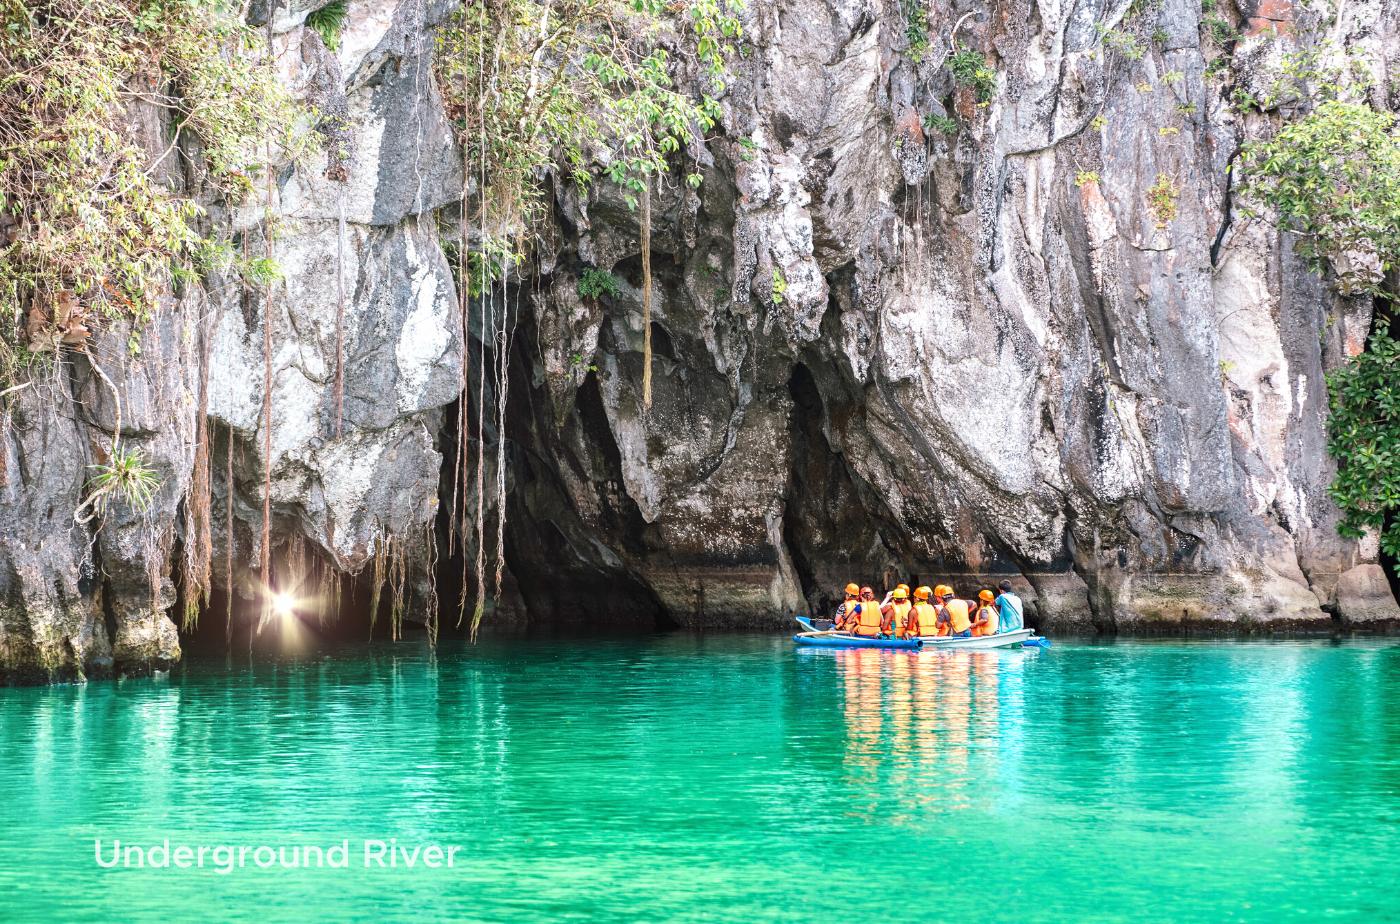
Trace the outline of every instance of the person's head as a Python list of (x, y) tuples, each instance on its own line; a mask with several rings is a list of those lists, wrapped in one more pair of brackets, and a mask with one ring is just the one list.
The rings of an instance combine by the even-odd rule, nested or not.
[(934, 596), (940, 603), (953, 596), (953, 589), (948, 585), (938, 585), (933, 592)]
[(1002, 580), (998, 586), (999, 590), (1004, 593), (1008, 593), (1012, 592), (1012, 583), (1008, 580)]
[(908, 600), (908, 588), (904, 585), (900, 585), (893, 593), (893, 599), (899, 601)]
[(851, 583), (845, 587), (845, 594), (848, 599), (858, 598), (860, 593), (860, 589), (858, 585)]
[(931, 592), (927, 586), (921, 586), (914, 591), (914, 600), (921, 602), (927, 602)]
[(863, 600), (874, 600), (874, 593), (872, 588), (868, 586), (860, 588), (860, 598)]
[(984, 589), (979, 592), (979, 599), (984, 603), (991, 604), (994, 600), (995, 596), (991, 590)]
[(902, 583), (896, 586), (895, 593), (897, 594), (902, 591), (906, 598), (910, 593), (910, 589), (909, 585)]

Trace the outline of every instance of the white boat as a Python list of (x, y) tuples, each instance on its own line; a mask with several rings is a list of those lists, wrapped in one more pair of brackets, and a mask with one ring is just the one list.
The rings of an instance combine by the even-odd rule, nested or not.
[(808, 617), (796, 617), (806, 631), (793, 639), (800, 644), (828, 647), (915, 648), (924, 650), (965, 649), (992, 649), (1008, 647), (1049, 647), (1049, 641), (1041, 637), (1036, 637), (1032, 629), (1023, 629), (986, 636), (964, 637), (934, 636), (920, 636), (915, 639), (899, 640), (860, 638), (847, 633), (821, 629)]
[(969, 637), (919, 636), (923, 650), (965, 649), (990, 649), (1017, 646), (1028, 643), (1039, 646), (1043, 640), (1035, 637), (1033, 630), (1021, 629), (1014, 631), (990, 635)]

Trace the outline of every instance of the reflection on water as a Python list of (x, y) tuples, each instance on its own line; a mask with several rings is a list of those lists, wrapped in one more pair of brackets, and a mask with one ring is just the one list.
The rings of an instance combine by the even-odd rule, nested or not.
[(877, 785), (900, 795), (903, 808), (917, 812), (960, 808), (1014, 799), (1024, 734), (1021, 678), (1026, 658), (1035, 655), (1018, 650), (998, 651), (890, 652), (872, 649), (832, 649), (813, 653), (830, 658), (842, 682), (845, 726), (845, 785), (852, 787)]
[[(0, 920), (163, 921), (172, 917), (259, 921), (339, 920), (815, 920), (948, 919), (1028, 921), (1305, 920), (1330, 913), (1370, 921), (1396, 917), (1392, 872), (1400, 858), (1400, 653), (1390, 643), (1141, 643), (982, 651), (796, 650), (785, 637), (678, 635), (443, 646), (436, 654), (402, 643), (313, 651), (281, 661), (197, 660), (164, 679), (0, 693)], [(470, 861), (448, 878), (422, 870), (237, 870), (225, 877), (204, 871), (98, 869), (91, 860), (96, 836), (132, 843), (325, 843), (381, 837), (460, 844)]]

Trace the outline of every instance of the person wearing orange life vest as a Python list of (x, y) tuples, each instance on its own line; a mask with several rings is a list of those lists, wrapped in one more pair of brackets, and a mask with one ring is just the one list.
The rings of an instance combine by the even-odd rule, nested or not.
[(907, 585), (901, 584), (890, 594), (889, 601), (882, 608), (888, 627), (887, 632), (897, 639), (903, 639), (909, 636), (908, 628), (910, 624), (912, 605), (909, 599), (909, 589)]
[(994, 635), (998, 630), (998, 613), (994, 604), (995, 596), (991, 590), (983, 589), (979, 594), (979, 603), (971, 629), (972, 637)]
[(938, 634), (938, 613), (928, 601), (932, 591), (926, 586), (921, 586), (914, 591), (913, 595), (914, 601), (908, 616), (907, 636), (914, 637)]
[(855, 606), (854, 623), (849, 615), (846, 620), (846, 629), (856, 635), (866, 637), (878, 637), (887, 633), (887, 623), (880, 606), (875, 600), (872, 587), (861, 587), (859, 603)]
[(833, 629), (841, 629), (845, 627), (847, 618), (853, 615), (860, 599), (860, 587), (854, 583), (849, 583), (845, 589), (845, 600), (838, 608), (833, 623)]
[(969, 606), (967, 601), (954, 598), (952, 588), (947, 585), (940, 585), (936, 590), (939, 604), (947, 614), (948, 636), (953, 637), (970, 637), (972, 620), (969, 613)]

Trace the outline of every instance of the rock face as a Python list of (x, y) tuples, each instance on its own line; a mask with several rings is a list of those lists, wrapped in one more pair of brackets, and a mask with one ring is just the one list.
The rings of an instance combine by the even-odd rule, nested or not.
[[(485, 558), (494, 558), (497, 516), (505, 513), (503, 597), (487, 620), (776, 627), (833, 605), (843, 584), (950, 583), (961, 593), (1010, 577), (1040, 627), (1108, 631), (1247, 630), (1393, 624), (1400, 616), (1373, 546), (1338, 537), (1326, 443), (1326, 374), (1364, 347), (1372, 305), (1338, 297), (1295, 256), (1289, 236), (1239, 211), (1239, 146), (1269, 132), (1277, 114), (1231, 108), (1232, 89), (1268, 87), (1288, 50), (1319, 41), (1319, 27), (1300, 6), (1247, 4), (1217, 12), (1243, 31), (1225, 63), (1195, 3), (1166, 0), (1158, 7), (962, 3), (929, 12), (930, 48), (915, 60), (900, 5), (822, 0), (751, 1), (721, 128), (676, 166), (704, 174), (698, 191), (669, 176), (651, 194), (653, 403), (644, 406), (640, 226), (615, 186), (555, 180), (554, 247), (502, 290), (462, 311), (437, 229), (460, 221), (464, 177), (430, 62), (435, 26), (456, 7), (446, 0), (352, 0), (336, 53), (302, 23), (317, 1), (274, 4), (270, 31), (280, 74), (321, 112), (324, 149), (305, 163), (274, 165), (272, 252), (285, 277), (260, 291), (217, 280), (185, 294), (145, 331), (139, 360), (123, 351), (129, 332), (107, 331), (94, 353), (122, 396), (124, 441), (145, 451), (163, 486), (144, 516), (117, 504), (88, 528), (72, 524), (92, 464), (103, 461), (116, 422), (110, 394), (83, 356), (63, 358), (50, 380), (18, 393), (4, 422), (0, 522), (0, 677), (36, 683), (160, 669), (179, 656), (170, 557), (188, 537), (201, 393), (209, 418), (214, 584), (258, 601), (264, 472), (270, 474), (273, 554), (281, 587), (307, 554), (333, 572), (358, 573), (388, 547), (404, 558), (414, 619), (433, 605), (432, 560), (449, 543), (439, 506), (476, 513), (476, 461), (483, 460)], [(1397, 80), (1400, 10), (1393, 1), (1348, 4), (1326, 34), (1370, 56), (1379, 88)], [(268, 214), (262, 197), (235, 210), (203, 187), (193, 142), (165, 179), (200, 199), (216, 231), (261, 254)], [(985, 52), (997, 82), (984, 103), (943, 65), (953, 27), (962, 46)], [(620, 295), (582, 299), (577, 279), (592, 267), (618, 276)], [(158, 153), (163, 129), (154, 113), (133, 112), (133, 132)], [(466, 488), (452, 487), (464, 380)], [(478, 553), (470, 528), (447, 571)], [(503, 432), (493, 409), (503, 383), (509, 394)], [(1100, 37), (1133, 34), (1140, 57)], [(271, 428), (263, 418), (270, 365)]]

